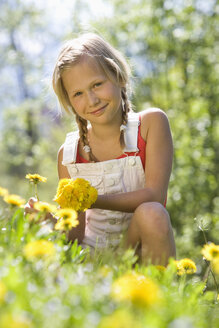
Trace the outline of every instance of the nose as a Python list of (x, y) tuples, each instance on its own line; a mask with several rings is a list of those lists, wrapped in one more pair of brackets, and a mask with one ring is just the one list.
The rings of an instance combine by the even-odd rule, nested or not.
[(89, 92), (88, 90), (87, 97), (88, 103), (90, 107), (92, 107), (98, 104), (99, 103), (99, 99), (96, 94), (96, 93), (91, 90)]

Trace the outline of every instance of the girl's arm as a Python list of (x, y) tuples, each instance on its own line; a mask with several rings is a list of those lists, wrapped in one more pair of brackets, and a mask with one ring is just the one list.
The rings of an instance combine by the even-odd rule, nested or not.
[(152, 110), (143, 112), (141, 122), (141, 134), (143, 138), (147, 142), (146, 149), (145, 175), (146, 183), (145, 188), (137, 191), (115, 194), (99, 195), (97, 200), (92, 207), (96, 208), (119, 211), (126, 212), (134, 212), (138, 206), (145, 202), (157, 202), (164, 204), (167, 193), (168, 185), (172, 167), (173, 147), (172, 138), (168, 119), (165, 113), (157, 108)]
[[(71, 230), (69, 231), (68, 236), (69, 241), (74, 241), (76, 238), (80, 244), (81, 243), (84, 237), (85, 231), (85, 213), (83, 212), (78, 215), (79, 225), (75, 227)], [(58, 171), (59, 179), (67, 178), (71, 178), (66, 167), (62, 165), (63, 153), (63, 146), (59, 149), (58, 156)]]

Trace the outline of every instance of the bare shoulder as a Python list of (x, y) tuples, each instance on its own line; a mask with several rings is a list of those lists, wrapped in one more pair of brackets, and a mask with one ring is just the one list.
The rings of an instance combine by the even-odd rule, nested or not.
[(70, 178), (70, 176), (66, 167), (62, 164), (63, 158), (63, 156), (64, 144), (59, 148), (58, 153), (58, 169), (59, 179), (66, 178)]
[(64, 144), (62, 144), (58, 151), (58, 156), (62, 156), (60, 155), (64, 156), (63, 155)]
[(163, 129), (169, 128), (169, 123), (167, 115), (163, 110), (159, 108), (153, 107), (140, 112), (141, 120), (141, 134), (144, 140), (147, 140), (147, 138), (149, 131), (150, 128), (155, 128), (153, 129), (160, 128), (165, 128)]
[(58, 163), (58, 165), (62, 163), (63, 159), (63, 156), (64, 144), (62, 145), (61, 146), (58, 151), (57, 157)]

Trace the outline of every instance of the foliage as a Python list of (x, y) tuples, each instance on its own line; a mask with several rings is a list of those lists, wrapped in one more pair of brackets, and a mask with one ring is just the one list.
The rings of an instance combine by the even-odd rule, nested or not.
[(218, 242), (218, 212), (219, 151), (219, 127), (217, 117), (217, 111), (219, 100), (218, 60), (216, 55), (218, 51), (217, 32), (219, 7), (217, 1), (207, 2), (194, 0), (181, 2), (155, 0), (143, 1), (128, 1), (114, 0), (115, 15), (112, 19), (96, 22), (95, 26), (102, 34), (129, 57), (134, 70), (134, 86), (135, 92), (133, 99), (137, 111), (150, 107), (159, 107), (165, 110), (169, 118), (172, 130), (174, 143), (174, 164), (169, 189), (167, 207), (171, 215), (173, 225), (176, 230), (178, 249), (180, 254), (191, 256), (194, 252), (195, 246), (203, 241), (202, 236), (196, 228), (196, 223), (194, 219), (207, 221), (209, 228), (207, 234), (210, 240)]
[[(204, 282), (200, 273), (187, 275), (188, 272), (177, 274), (177, 267), (172, 260), (166, 268), (153, 265), (139, 265), (136, 261), (136, 257), (131, 249), (125, 251), (122, 247), (115, 250), (109, 249), (95, 252), (93, 256), (88, 249), (82, 249), (76, 241), (72, 244), (68, 242), (66, 235), (53, 229), (53, 225), (48, 221), (33, 221), (30, 215), (24, 216), (22, 208), (15, 208), (5, 207), (1, 203), (1, 213), (0, 228), (2, 232), (0, 238), (0, 324), (2, 328), (17, 327), (39, 327), (43, 328), (52, 327), (88, 327), (93, 328), (130, 327), (131, 323), (137, 328), (152, 327), (160, 328), (173, 327), (183, 324), (194, 327), (218, 327), (219, 321), (217, 295), (217, 289), (210, 291), (206, 278)], [(195, 267), (194, 261), (188, 259), (182, 260), (180, 266), (187, 270), (190, 266)]]
[(70, 120), (65, 120), (65, 129), (61, 123), (57, 111), (52, 111), (56, 106), (56, 101), (51, 97), (50, 76), (48, 69), (48, 62), (53, 54), (52, 50), (55, 43), (59, 42), (58, 32), (54, 37), (48, 22), (48, 17), (45, 12), (41, 9), (32, 1), (24, 2), (19, 0), (7, 1), (3, 0), (0, 4), (0, 13), (1, 35), (0, 49), (1, 59), (0, 67), (1, 75), (0, 88), (2, 96), (0, 106), (1, 106), (0, 117), (1, 132), (0, 139), (1, 165), (0, 172), (2, 185), (6, 185), (11, 189), (15, 183), (18, 191), (25, 197), (28, 193), (27, 186), (22, 179), (25, 173), (37, 171), (48, 176), (50, 181), (44, 195), (49, 201), (49, 195), (53, 195), (55, 186), (57, 182), (56, 165), (56, 157), (57, 151), (63, 141), (61, 134), (70, 131)]
[[(23, 327), (28, 327), (29, 321), (39, 326), (68, 327), (72, 325), (90, 327), (98, 322), (101, 328), (120, 325), (128, 327), (127, 317), (130, 323), (154, 327), (174, 327), (182, 325), (202, 327), (216, 327), (218, 320), (211, 292), (215, 287), (212, 277), (208, 282), (208, 291), (202, 294), (203, 286), (202, 280), (208, 275), (209, 269), (200, 256), (202, 244), (208, 240), (218, 244), (219, 212), (217, 186), (219, 179), (218, 173), (219, 126), (217, 118), (218, 98), (218, 45), (217, 41), (219, 8), (217, 1), (193, 0), (185, 1), (151, 0), (105, 1), (113, 14), (109, 19), (98, 17), (97, 21), (89, 17), (88, 1), (77, 1), (68, 29), (58, 29), (53, 33), (54, 24), (49, 24), (48, 13), (40, 9), (32, 1), (24, 2), (19, 0), (7, 1), (0, 2), (1, 40), (0, 45), (1, 59), (0, 68), (1, 74), (0, 89), (2, 94), (1, 105), (1, 130), (0, 141), (1, 163), (0, 172), (1, 186), (20, 194), (25, 199), (33, 194), (24, 178), (27, 173), (37, 172), (48, 177), (48, 182), (39, 192), (40, 199), (51, 201), (57, 184), (56, 161), (57, 150), (64, 141), (66, 133), (75, 128), (73, 117), (60, 118), (55, 110), (57, 106), (49, 85), (52, 71), (48, 65), (53, 66), (61, 41), (83, 30), (80, 20), (85, 14), (92, 30), (97, 30), (127, 56), (133, 69), (133, 102), (137, 111), (153, 106), (164, 109), (170, 120), (175, 149), (173, 170), (169, 188), (167, 206), (174, 228), (179, 258), (190, 257), (196, 262), (197, 274), (183, 282), (170, 271), (161, 278), (155, 268), (134, 268), (162, 283), (166, 305), (146, 314), (136, 309), (127, 314), (130, 305), (117, 305), (108, 294), (112, 281), (133, 267), (133, 256), (119, 254), (118, 259), (108, 254), (95, 254), (95, 259), (91, 262), (87, 253), (75, 244), (71, 248), (60, 231), (49, 233), (46, 225), (37, 226), (23, 218), (22, 211), (11, 213), (8, 207), (1, 210), (2, 233), (0, 239), (1, 276), (6, 288), (0, 286), (0, 294), (7, 288), (6, 301), (0, 310), (7, 313), (0, 325), (7, 327), (7, 321), (13, 320), (11, 313), (17, 315), (16, 322), (23, 322)], [(41, 236), (53, 241), (58, 251), (51, 262), (29, 262), (21, 255), (24, 244)]]

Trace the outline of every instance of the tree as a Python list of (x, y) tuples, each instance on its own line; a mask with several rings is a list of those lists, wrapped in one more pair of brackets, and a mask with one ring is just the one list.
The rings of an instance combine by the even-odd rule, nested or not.
[[(134, 69), (135, 94), (133, 100), (137, 110), (141, 110), (150, 106), (163, 108), (167, 113), (172, 127), (175, 151), (173, 172), (169, 189), (168, 206), (174, 225), (182, 239), (178, 238), (179, 243), (184, 242), (186, 233), (195, 227), (194, 218), (204, 218), (211, 226), (209, 234), (210, 239), (219, 240), (213, 228), (218, 220), (217, 191), (219, 151), (218, 123), (216, 119), (216, 111), (219, 98), (218, 85), (217, 43), (218, 7), (215, 1), (206, 5), (206, 1), (187, 1), (183, 2), (144, 0), (124, 2), (120, 0), (113, 0), (115, 16), (104, 22), (100, 21), (94, 24), (102, 34), (129, 57)], [(190, 241), (198, 238), (198, 242), (203, 242), (203, 238), (197, 231), (193, 231)], [(188, 248), (184, 247), (184, 252), (190, 250), (192, 245), (188, 243)]]

